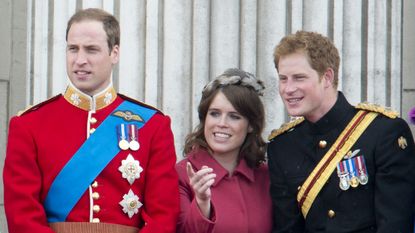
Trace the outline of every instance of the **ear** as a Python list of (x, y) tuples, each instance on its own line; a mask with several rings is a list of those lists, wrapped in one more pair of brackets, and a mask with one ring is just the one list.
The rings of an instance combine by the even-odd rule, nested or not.
[(327, 69), (323, 75), (324, 86), (327, 88), (329, 87), (333, 87), (334, 79), (334, 70), (331, 68), (327, 68)]
[(253, 129), (251, 125), (249, 125), (248, 128), (248, 133), (252, 133), (253, 131)]
[(119, 45), (114, 45), (111, 52), (110, 57), (111, 55), (113, 65), (117, 64), (119, 60)]

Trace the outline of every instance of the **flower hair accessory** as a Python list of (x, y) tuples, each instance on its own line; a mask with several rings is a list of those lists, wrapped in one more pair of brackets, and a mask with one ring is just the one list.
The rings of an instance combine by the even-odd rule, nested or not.
[(248, 72), (243, 71), (239, 69), (233, 68), (234, 69), (229, 69), (219, 76), (207, 84), (203, 90), (203, 92), (208, 91), (221, 87), (231, 85), (241, 85), (252, 89), (256, 91), (258, 95), (262, 96), (263, 95), (263, 91), (265, 88), (262, 81), (257, 79), (256, 79), (254, 75)]
[(415, 124), (415, 107), (413, 107), (409, 112), (409, 113), (408, 116), (409, 114), (409, 119), (412, 124)]

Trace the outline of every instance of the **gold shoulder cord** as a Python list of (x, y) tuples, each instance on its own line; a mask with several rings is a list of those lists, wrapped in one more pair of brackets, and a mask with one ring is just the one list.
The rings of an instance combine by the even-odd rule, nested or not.
[(287, 131), (291, 129), (299, 124), (304, 121), (304, 118), (302, 117), (300, 117), (296, 119), (287, 123), (283, 124), (280, 128), (272, 130), (271, 134), (268, 137), (268, 139), (269, 141)]

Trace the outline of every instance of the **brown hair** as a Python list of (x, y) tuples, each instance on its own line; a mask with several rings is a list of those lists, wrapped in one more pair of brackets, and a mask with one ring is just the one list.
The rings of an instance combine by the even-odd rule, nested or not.
[(261, 136), (265, 122), (264, 106), (259, 96), (261, 95), (264, 88), (262, 81), (258, 80), (250, 73), (237, 69), (229, 69), (208, 84), (203, 90), (201, 99), (198, 108), (198, 114), (200, 123), (196, 126), (193, 132), (187, 135), (185, 142), (184, 152), (185, 156), (193, 150), (202, 148), (211, 151), (204, 135), (204, 130), (205, 122), (208, 110), (214, 98), (219, 92), (223, 93), (236, 110), (243, 116), (247, 118), (249, 124), (252, 128), (252, 132), (248, 133), (241, 147), (238, 160), (244, 158), (250, 167), (256, 167), (265, 160), (265, 155), (266, 145)]
[(118, 20), (114, 16), (103, 10), (96, 8), (90, 8), (82, 10), (75, 13), (70, 19), (67, 24), (66, 35), (66, 42), (68, 38), (68, 33), (72, 25), (72, 24), (88, 20), (102, 22), (104, 31), (106, 32), (109, 51), (111, 52), (113, 47), (120, 44), (120, 28)]
[(312, 68), (317, 71), (320, 76), (324, 74), (328, 68), (332, 68), (334, 72), (334, 80), (333, 84), (336, 88), (338, 84), (338, 74), (340, 59), (338, 51), (331, 40), (327, 37), (315, 32), (298, 31), (294, 34), (288, 35), (283, 38), (276, 47), (274, 51), (274, 64), (276, 69), (278, 70), (278, 63), (281, 57), (298, 52), (304, 52)]

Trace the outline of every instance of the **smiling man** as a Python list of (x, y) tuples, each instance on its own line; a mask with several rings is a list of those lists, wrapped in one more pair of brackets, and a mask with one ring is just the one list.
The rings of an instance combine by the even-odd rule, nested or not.
[(66, 32), (67, 46), (66, 52), (67, 72), (70, 82), (65, 92), (29, 109), (22, 114), (11, 118), (4, 171), (4, 201), (9, 233), (29, 233), (33, 232), (52, 233), (87, 232), (174, 233), (179, 210), (178, 178), (174, 168), (176, 159), (172, 132), (170, 126), (170, 118), (154, 108), (115, 92), (112, 83), (112, 69), (119, 59), (120, 45), (120, 33), (119, 24), (115, 17), (100, 9), (87, 9), (76, 12), (69, 21)]
[(365, 103), (353, 106), (348, 103), (342, 92), (337, 90), (340, 58), (334, 45), (328, 38), (313, 32), (300, 31), (294, 34), (284, 37), (276, 47), (274, 53), (274, 61), (279, 80), (279, 92), (288, 113), (297, 119), (272, 132), (269, 138), (268, 153), (274, 217), (273, 233), (362, 232), (393, 232), (410, 233), (413, 228), (413, 208), (415, 185), (415, 151), (413, 138), (406, 122), (398, 117), (396, 113), (380, 106)]

